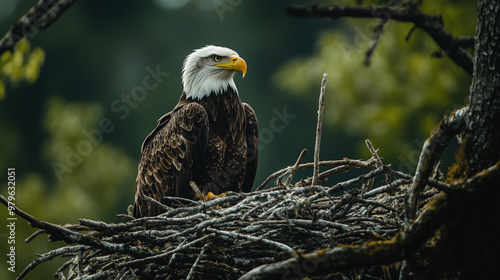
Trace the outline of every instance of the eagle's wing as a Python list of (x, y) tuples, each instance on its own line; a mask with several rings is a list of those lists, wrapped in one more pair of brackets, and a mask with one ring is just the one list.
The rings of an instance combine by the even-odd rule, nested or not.
[(247, 161), (245, 173), (245, 177), (243, 182), (242, 189), (243, 192), (250, 192), (253, 186), (257, 168), (259, 150), (258, 137), (258, 124), (257, 117), (252, 107), (246, 103), (243, 103), (244, 108), (245, 112), (246, 130), (247, 154)]
[(160, 118), (157, 126), (146, 138), (142, 146), (137, 178), (134, 211), (134, 217), (155, 216), (163, 211), (143, 198), (147, 196), (157, 201), (161, 201), (164, 196), (175, 196), (186, 197), (191, 191), (189, 184), (192, 177), (192, 171), (193, 165), (202, 160), (206, 151), (208, 135), (208, 116), (204, 108), (199, 104), (194, 102), (179, 105), (172, 111)]

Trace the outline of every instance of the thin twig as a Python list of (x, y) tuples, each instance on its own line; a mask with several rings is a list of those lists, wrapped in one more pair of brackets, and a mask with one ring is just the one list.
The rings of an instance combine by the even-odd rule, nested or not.
[(234, 238), (238, 239), (242, 238), (255, 242), (259, 243), (263, 243), (267, 245), (271, 245), (290, 254), (294, 253), (296, 251), (292, 249), (292, 248), (285, 244), (264, 238), (255, 237), (250, 235), (237, 233), (236, 232), (232, 232), (211, 228), (207, 228), (207, 231), (219, 235), (225, 235)]
[[(374, 167), (371, 164), (372, 160), (362, 161), (360, 160), (345, 159), (341, 160), (337, 160), (319, 161), (319, 167), (333, 166), (342, 165), (349, 165), (355, 168), (368, 168), (370, 169)], [(259, 191), (263, 189), (269, 182), (278, 177), (289, 171), (292, 167), (289, 166), (283, 169), (277, 171), (268, 176), (264, 181), (255, 191)], [(314, 162), (308, 163), (300, 164), (295, 170), (300, 170), (310, 168), (314, 168)]]
[(373, 53), (378, 44), (385, 25), (388, 21), (388, 19), (386, 18), (382, 18), (379, 23), (375, 28), (376, 37), (375, 38), (372, 43), (372, 44), (368, 49), (365, 54), (365, 58), (364, 63), (365, 66), (369, 66), (370, 64)]
[(291, 167), (290, 172), (284, 184), (286, 186), (284, 187), (288, 187), (290, 185), (292, 178), (293, 174), (298, 170), (298, 167), (300, 163), (305, 155), (307, 151), (307, 149), (303, 149), (300, 154), (296, 162), (292, 168)]
[[(382, 160), (381, 159), (378, 154), (376, 149), (373, 146), (373, 145), (369, 139), (366, 139), (365, 142), (366, 145), (372, 155), (372, 156), (375, 160), (375, 166), (378, 168), (383, 166)], [(374, 180), (373, 178), (369, 180), (368, 181), (362, 190), (363, 192), (370, 191), (373, 185)], [(388, 182), (389, 181), (388, 176), (386, 173), (386, 182)]]
[(205, 251), (208, 247), (210, 243), (206, 243), (202, 248), (196, 260), (191, 267), (191, 268), (186, 278), (186, 280), (191, 280), (194, 276), (195, 271), (199, 263), (199, 262), (205, 253)]
[(90, 246), (80, 245), (78, 246), (68, 246), (56, 249), (46, 253), (40, 255), (26, 267), (16, 279), (17, 280), (23, 279), (28, 273), (39, 265), (43, 263), (47, 262), (58, 256), (59, 256), (70, 253), (87, 250), (87, 249), (91, 248)]

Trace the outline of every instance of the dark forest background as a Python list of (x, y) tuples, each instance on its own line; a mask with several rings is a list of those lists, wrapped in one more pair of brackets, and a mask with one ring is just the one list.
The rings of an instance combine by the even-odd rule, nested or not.
[[(377, 19), (352, 19), (330, 20), (293, 18), (285, 14), (284, 5), (291, 3), (312, 3), (308, 1), (181, 0), (131, 1), (94, 1), (76, 1), (48, 30), (34, 30), (10, 57), (0, 57), (0, 173), (2, 194), (6, 195), (7, 168), (16, 167), (16, 205), (41, 219), (57, 223), (77, 223), (80, 217), (118, 223), (117, 213), (125, 213), (128, 205), (133, 203), (137, 165), (142, 141), (155, 126), (157, 119), (174, 107), (182, 90), (180, 75), (183, 59), (194, 49), (210, 44), (233, 48), (247, 61), (249, 71), (243, 80), (239, 74), (235, 78), (242, 100), (252, 105), (258, 115), (261, 134), (260, 158), (256, 181), (257, 186), (272, 172), (294, 163), (302, 148), (310, 149), (303, 162), (311, 161), (316, 123), (317, 100), (322, 72), (328, 72), (325, 115), (320, 159), (365, 158), (370, 156), (363, 139), (369, 138), (386, 162), (396, 169), (411, 173), (416, 165), (422, 144), (442, 116), (466, 104), (471, 77), (447, 58), (441, 56), (435, 43), (423, 32), (417, 30), (405, 41), (412, 24), (388, 22), (368, 68), (364, 66), (365, 52), (373, 42)], [(448, 32), (457, 35), (474, 35), (477, 5), (472, 1), (422, 1), (421, 9), (428, 14), (441, 13)], [(5, 260), (7, 228), (0, 228), (0, 279), (13, 279), (38, 254), (54, 248), (42, 237), (26, 245), (24, 241), (33, 231), (26, 222), (18, 219), (16, 231), (17, 266), (15, 274), (7, 272)], [(0, 36), (4, 34), (36, 1), (1, 0), (0, 5)], [(27, 279), (52, 279), (58, 262), (38, 267)], [(153, 89), (141, 91), (146, 76), (156, 69), (169, 74), (150, 79)], [(441, 171), (446, 172), (457, 143), (446, 155)], [(337, 4), (370, 3), (366, 1), (324, 1)], [(0, 219), (5, 222), (7, 212), (2, 209)], [(311, 175), (300, 173), (295, 178)]]

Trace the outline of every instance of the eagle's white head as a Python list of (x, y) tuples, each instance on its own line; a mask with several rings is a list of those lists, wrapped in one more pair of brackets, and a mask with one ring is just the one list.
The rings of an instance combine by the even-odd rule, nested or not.
[(230, 87), (237, 91), (233, 78), (235, 72), (243, 72), (244, 77), (247, 67), (245, 61), (234, 51), (228, 48), (210, 45), (209, 46), (194, 50), (191, 54), (186, 57), (182, 71), (182, 79), (184, 91), (186, 94), (186, 98), (197, 99), (198, 100), (211, 94), (221, 94)]

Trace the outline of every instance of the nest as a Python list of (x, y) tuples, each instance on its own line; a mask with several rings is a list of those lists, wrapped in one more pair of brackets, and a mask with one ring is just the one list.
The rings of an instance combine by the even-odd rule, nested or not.
[[(59, 273), (61, 279), (130, 279), (201, 279), (210, 275), (210, 279), (236, 279), (257, 266), (281, 261), (299, 254), (336, 247), (340, 244), (361, 244), (369, 241), (390, 239), (403, 228), (404, 220), (401, 210), (404, 204), (401, 186), (410, 181), (386, 167), (377, 168), (375, 160), (363, 161), (341, 160), (322, 163), (337, 166), (324, 172), (363, 166), (370, 168), (367, 173), (332, 186), (308, 185), (306, 179), (292, 185), (285, 185), (280, 177), (275, 188), (245, 194), (228, 192), (225, 196), (207, 202), (195, 201), (171, 197), (169, 207), (163, 206), (167, 212), (159, 216), (136, 219), (124, 223), (110, 224), (82, 219), (80, 224), (90, 231), (87, 235), (107, 244), (102, 248), (82, 248), (73, 253), (73, 258), (64, 266), (72, 266), (67, 274)], [(369, 185), (377, 175), (391, 177), (398, 176), (398, 180), (371, 190)], [(286, 182), (292, 172), (285, 172), (283, 176)], [(78, 245), (69, 248), (78, 249)]]
[(364, 192), (357, 188), (345, 190), (356, 185), (367, 185), (375, 176), (383, 174), (394, 176), (390, 169), (383, 167), (376, 168), (373, 160), (365, 162), (361, 161), (342, 160), (329, 162), (338, 166), (327, 171), (356, 167), (352, 162), (374, 168), (368, 173), (331, 186), (311, 186), (303, 181), (287, 186), (279, 178), (276, 187), (247, 194), (234, 193), (206, 202), (194, 201), (172, 197), (168, 206), (163, 207), (168, 211), (160, 216), (135, 219), (124, 223), (110, 224), (82, 219), (79, 223), (89, 231), (86, 235), (108, 244), (102, 248), (86, 248), (73, 253), (73, 258), (65, 266), (72, 265), (65, 277), (62, 272), (58, 274), (61, 279), (94, 279), (98, 276), (107, 279), (201, 279), (209, 275), (214, 279), (236, 279), (255, 267), (288, 259), (295, 254), (308, 253), (337, 246), (341, 244), (359, 244), (374, 240), (390, 240), (403, 226), (402, 208), (404, 203), (403, 197), (398, 190), (408, 180), (404, 179)]
[[(209, 201), (197, 201), (174, 197), (167, 197), (167, 205), (161, 205), (166, 212), (158, 216), (135, 219), (129, 215), (121, 215), (127, 222), (112, 224), (80, 218), (80, 225), (67, 225), (56, 230), (48, 230), (51, 240), (63, 240), (78, 244), (63, 247), (42, 255), (25, 269), (22, 276), (37, 265), (58, 256), (71, 257), (56, 273), (56, 277), (63, 279), (207, 279), (237, 279), (256, 267), (302, 256), (306, 254), (346, 245), (363, 244), (372, 241), (390, 240), (404, 228), (404, 186), (411, 182), (411, 176), (396, 171), (382, 164), (377, 155), (366, 161), (348, 159), (318, 162), (318, 166), (329, 167), (326, 171), (318, 174), (316, 179), (324, 185), (327, 180), (333, 181), (336, 173), (359, 173), (350, 179), (335, 183), (331, 186), (321, 185), (312, 185), (313, 178), (302, 179), (292, 185), (292, 177), (296, 170), (314, 167), (314, 163), (297, 164), (273, 173), (256, 191), (249, 193), (226, 193), (222, 196)], [(381, 275), (380, 267), (349, 273), (368, 275)], [(274, 188), (262, 189), (267, 183), (274, 180)], [(428, 191), (424, 196), (431, 198), (437, 191)]]

